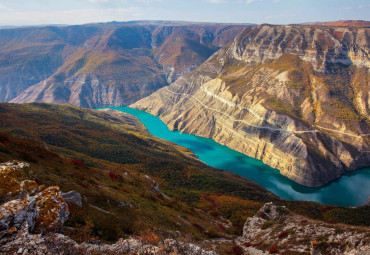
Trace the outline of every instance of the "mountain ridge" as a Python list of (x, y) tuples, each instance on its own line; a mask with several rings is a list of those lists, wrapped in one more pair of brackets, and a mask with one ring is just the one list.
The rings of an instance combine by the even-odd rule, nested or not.
[[(247, 25), (197, 24), (154, 24), (144, 23), (134, 24), (109, 24), (105, 23), (57, 27), (53, 26), (9, 29), (1, 29), (0, 51), (1, 55), (0, 62), (0, 101), (63, 103), (92, 108), (104, 106), (120, 106), (129, 104), (149, 94), (195, 68), (222, 46), (228, 42)], [(178, 45), (173, 42), (178, 36), (184, 42)], [(176, 53), (176, 58), (169, 62), (166, 60)], [(175, 32), (177, 37), (168, 38)], [(170, 32), (163, 34), (161, 30)], [(167, 43), (168, 47), (161, 44)], [(161, 36), (163, 40), (157, 40)]]

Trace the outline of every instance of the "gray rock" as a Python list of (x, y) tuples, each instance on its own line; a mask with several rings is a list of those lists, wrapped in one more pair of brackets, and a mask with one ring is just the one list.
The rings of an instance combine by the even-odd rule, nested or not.
[(70, 191), (68, 192), (62, 193), (62, 196), (65, 201), (69, 203), (73, 203), (79, 206), (82, 206), (82, 201), (81, 196), (78, 192), (74, 191)]

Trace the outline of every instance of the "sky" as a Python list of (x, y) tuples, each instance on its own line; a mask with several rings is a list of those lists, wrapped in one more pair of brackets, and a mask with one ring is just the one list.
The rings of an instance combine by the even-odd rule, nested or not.
[(40, 25), (47, 24), (79, 24), (99, 22), (139, 20), (170, 20), (233, 23), (263, 23), (286, 24), (320, 21), (351, 20), (370, 20), (370, 0), (181, 0), (54, 0), (0, 0), (0, 26)]

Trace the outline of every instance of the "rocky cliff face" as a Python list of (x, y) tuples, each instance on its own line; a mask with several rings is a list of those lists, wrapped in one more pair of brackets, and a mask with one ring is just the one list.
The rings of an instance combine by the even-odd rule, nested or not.
[(0, 101), (10, 101), (18, 103), (27, 102), (41, 102), (69, 104), (86, 107), (119, 106), (130, 104), (148, 95), (184, 74), (189, 72), (198, 66), (217, 50), (232, 40), (245, 26), (240, 25), (183, 23), (144, 23), (135, 23), (94, 24), (78, 26), (2, 29), (0, 35)]
[(179, 79), (169, 86), (161, 89), (131, 106), (144, 109), (159, 117), (172, 129), (211, 138), (218, 142), (247, 155), (261, 160), (265, 163), (280, 170), (282, 174), (301, 184), (309, 186), (320, 186), (338, 178), (345, 173), (369, 165), (370, 161), (369, 111), (370, 107), (369, 70), (370, 57), (369, 53), (370, 37), (368, 28), (260, 25), (250, 31), (246, 30), (237, 36), (231, 45), (223, 48), (193, 72)]

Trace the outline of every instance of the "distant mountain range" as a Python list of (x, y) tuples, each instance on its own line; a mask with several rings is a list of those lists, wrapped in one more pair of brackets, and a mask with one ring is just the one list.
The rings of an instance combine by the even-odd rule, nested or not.
[(0, 30), (0, 101), (27, 102), (43, 102), (69, 104), (85, 107), (111, 106), (126, 105), (132, 103), (177, 79), (181, 75), (189, 72), (197, 67), (216, 51), (228, 43), (240, 32), (250, 25), (239, 25), (204, 23), (156, 22), (137, 21), (122, 23), (118, 22), (72, 26), (55, 26), (6, 29)]

